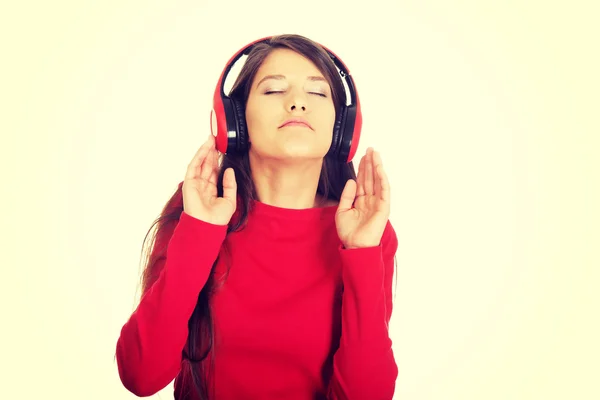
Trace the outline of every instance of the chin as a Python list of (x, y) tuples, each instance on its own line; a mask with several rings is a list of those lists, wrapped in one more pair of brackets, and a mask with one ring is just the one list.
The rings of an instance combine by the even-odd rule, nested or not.
[(282, 148), (257, 151), (254, 149), (257, 155), (262, 158), (266, 158), (275, 159), (283, 161), (306, 160), (319, 160), (325, 157), (326, 153), (322, 151), (318, 151), (314, 149), (307, 149), (295, 147), (296, 148)]
[(277, 153), (286, 158), (311, 159), (322, 159), (326, 155), (329, 148), (324, 146), (304, 145), (297, 143), (286, 143), (285, 145), (278, 149)]
[(314, 140), (315, 138), (288, 137), (277, 145), (279, 151), (286, 154), (315, 158), (321, 158), (325, 156), (329, 149), (331, 143), (331, 139), (326, 142), (322, 140)]
[(270, 143), (261, 140), (261, 144), (254, 142), (250, 148), (256, 155), (260, 157), (277, 159), (290, 161), (294, 159), (303, 160), (307, 160), (312, 159), (316, 160), (324, 158), (329, 150), (331, 142), (331, 138), (326, 142), (322, 140), (315, 140), (299, 137), (290, 137), (291, 135), (286, 137), (280, 136), (272, 138), (275, 139)]

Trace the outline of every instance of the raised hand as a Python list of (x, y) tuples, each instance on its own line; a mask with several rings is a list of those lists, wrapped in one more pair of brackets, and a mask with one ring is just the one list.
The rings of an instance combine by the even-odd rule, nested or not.
[(390, 214), (390, 189), (388, 179), (383, 167), (379, 153), (368, 147), (365, 156), (361, 157), (356, 181), (349, 179), (343, 190), (335, 218), (338, 235), (346, 249), (378, 246), (380, 242)]
[(233, 168), (229, 168), (224, 172), (223, 181), (223, 197), (217, 197), (218, 159), (218, 153), (215, 146), (215, 137), (211, 134), (208, 139), (198, 150), (188, 166), (182, 189), (184, 208), (184, 212), (193, 217), (215, 225), (227, 225), (236, 209), (237, 185)]

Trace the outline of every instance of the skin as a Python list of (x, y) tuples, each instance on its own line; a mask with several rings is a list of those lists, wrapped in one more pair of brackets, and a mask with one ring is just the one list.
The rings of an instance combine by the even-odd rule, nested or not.
[[(273, 206), (292, 209), (303, 209), (317, 207), (320, 201), (316, 194), (321, 167), (331, 142), (335, 116), (335, 111), (330, 88), (326, 81), (310, 80), (310, 76), (323, 77), (314, 64), (303, 56), (287, 49), (277, 49), (270, 54), (261, 66), (253, 82), (246, 106), (246, 117), (251, 145), (249, 156), (252, 173), (259, 201)], [(390, 185), (379, 153), (369, 146), (359, 164), (356, 181), (351, 179), (347, 181), (339, 202), (327, 202), (326, 206), (337, 207), (335, 219), (338, 236), (346, 249), (371, 247), (379, 245), (389, 217), (390, 209)], [(233, 168), (225, 171), (223, 179), (223, 197), (217, 197), (218, 156), (213, 135), (209, 135), (209, 139), (198, 151), (188, 166), (183, 186), (184, 211), (193, 217), (219, 225), (227, 224), (236, 208), (236, 195), (237, 185)], [(313, 129), (298, 126), (279, 128), (290, 117), (304, 117)], [(282, 79), (262, 79), (270, 75), (283, 75)]]
[[(253, 179), (261, 202), (279, 207), (297, 209), (310, 208), (315, 206), (317, 186), (323, 160), (330, 146), (335, 118), (335, 110), (330, 88), (323, 75), (312, 62), (296, 52), (286, 49), (275, 49), (264, 61), (253, 80), (246, 106), (246, 119), (251, 147), (249, 156)], [(292, 126), (280, 127), (286, 120), (293, 117), (304, 117), (314, 129), (301, 126)], [(282, 79), (263, 79), (270, 75), (284, 75)], [(324, 81), (311, 81), (310, 76), (320, 77)]]
[[(319, 199), (316, 193), (322, 163), (331, 143), (335, 116), (335, 110), (330, 87), (318, 68), (307, 58), (289, 49), (277, 49), (266, 58), (254, 78), (246, 106), (246, 118), (251, 149), (249, 154), (252, 174), (260, 201), (278, 207), (298, 209), (315, 207)], [(369, 147), (359, 163), (357, 181), (348, 180), (339, 203), (329, 201), (326, 206), (337, 206), (336, 221), (339, 236), (347, 249), (378, 246), (389, 216), (390, 200), (389, 184), (378, 152)], [(280, 127), (290, 117), (304, 117), (313, 129), (302, 126)], [(269, 75), (284, 75), (279, 79), (269, 79)], [(309, 77), (317, 77), (323, 80), (315, 80)]]

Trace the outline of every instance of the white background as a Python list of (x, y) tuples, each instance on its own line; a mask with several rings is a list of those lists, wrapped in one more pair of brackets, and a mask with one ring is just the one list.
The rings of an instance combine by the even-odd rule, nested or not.
[[(119, 332), (137, 303), (141, 243), (146, 231), (182, 178), (188, 161), (209, 134), (209, 115), (214, 85), (226, 61), (237, 49), (260, 37), (281, 33), (300, 33), (336, 51), (353, 73), (363, 106), (364, 125), (357, 160), (369, 145), (380, 151), (392, 185), (392, 221), (399, 236), (397, 287), (391, 331), (399, 372), (395, 399), (425, 400), (600, 399), (599, 249), (599, 75), (597, 11), (581, 1), (559, 2), (421, 1), (351, 3), (318, 1), (287, 2), (119, 1), (87, 2), (62, 0), (54, 2), (17, 2), (0, 6), (0, 93), (2, 204), (0, 399), (133, 399), (119, 381), (114, 354)], [(152, 398), (173, 398), (171, 386)]]

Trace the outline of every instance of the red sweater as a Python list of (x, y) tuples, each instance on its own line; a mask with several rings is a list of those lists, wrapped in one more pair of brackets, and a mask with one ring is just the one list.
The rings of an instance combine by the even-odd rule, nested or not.
[[(211, 306), (216, 333), (214, 381), (217, 400), (240, 399), (325, 399), (392, 400), (398, 371), (387, 330), (392, 310), (392, 280), (395, 254), (398, 244), (396, 234), (388, 221), (380, 246), (360, 249), (344, 249), (338, 237), (334, 220), (336, 206), (298, 210), (284, 209), (256, 202), (245, 229), (226, 236), (226, 226), (213, 225), (194, 218), (183, 212), (174, 230), (163, 232), (157, 241), (168, 241), (167, 256), (163, 259), (160, 274), (123, 327), (117, 345), (117, 359), (119, 375), (124, 386), (137, 396), (149, 396), (164, 388), (179, 374), (188, 332), (188, 321), (195, 307), (199, 293), (208, 279), (211, 268), (226, 239), (231, 250), (230, 272), (223, 286), (212, 295)], [(227, 269), (226, 257), (220, 257), (215, 272), (217, 277)], [(182, 385), (181, 380), (175, 378), (175, 399), (181, 398)]]

